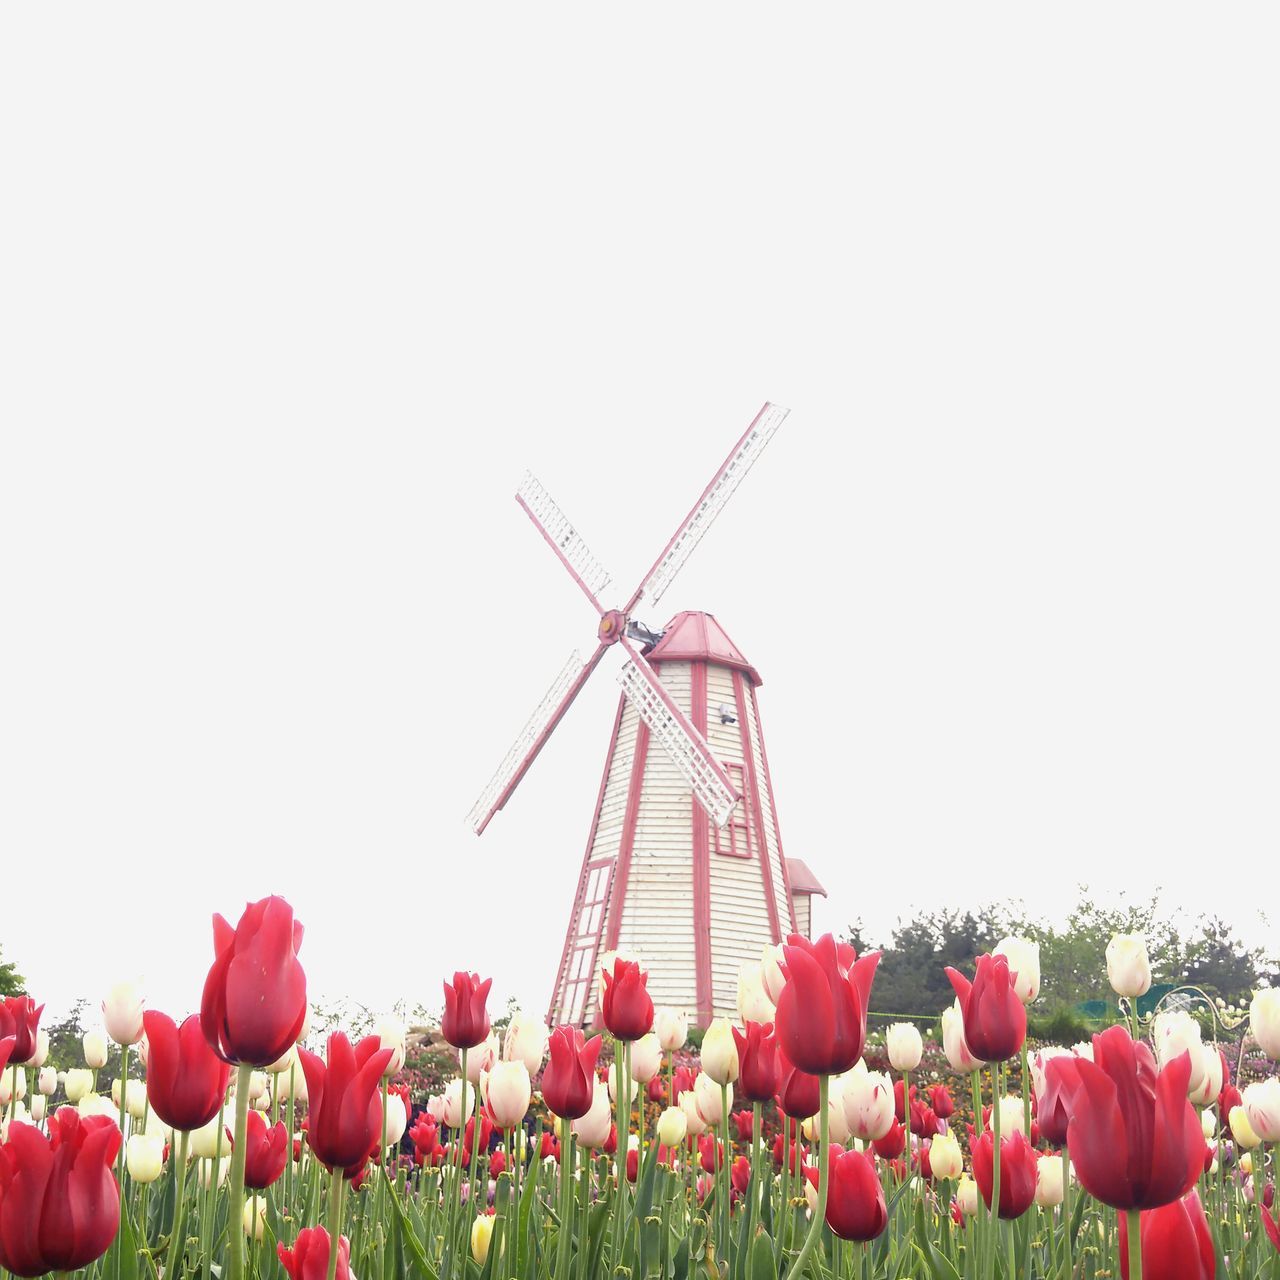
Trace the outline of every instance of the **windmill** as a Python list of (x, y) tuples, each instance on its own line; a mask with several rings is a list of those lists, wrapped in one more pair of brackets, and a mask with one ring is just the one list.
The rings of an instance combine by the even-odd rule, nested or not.
[(824, 891), (803, 863), (784, 858), (756, 699), (760, 676), (711, 614), (682, 611), (658, 632), (634, 617), (639, 605), (656, 605), (785, 418), (788, 411), (766, 402), (623, 607), (607, 609), (599, 598), (611, 578), (546, 490), (528, 473), (515, 498), (599, 615), (595, 650), (586, 661), (575, 651), (548, 690), (467, 817), (478, 836), (508, 800), (599, 663), (615, 644), (628, 656), (617, 678), (622, 690), (550, 1008), (552, 1022), (590, 1023), (598, 1018), (596, 971), (602, 949), (642, 952), (654, 1001), (690, 1010), (701, 1024), (735, 1010), (739, 965), (808, 920), (809, 896)]

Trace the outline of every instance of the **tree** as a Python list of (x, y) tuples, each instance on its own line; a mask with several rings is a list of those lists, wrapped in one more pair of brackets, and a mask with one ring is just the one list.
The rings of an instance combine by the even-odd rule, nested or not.
[(26, 990), (26, 979), (17, 971), (15, 962), (5, 960), (0, 949), (0, 997), (23, 994)]

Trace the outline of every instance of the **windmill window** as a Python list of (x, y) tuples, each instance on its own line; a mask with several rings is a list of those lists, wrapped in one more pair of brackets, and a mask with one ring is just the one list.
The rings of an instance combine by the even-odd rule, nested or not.
[(749, 858), (754, 855), (754, 842), (745, 776), (745, 767), (742, 763), (725, 762), (724, 767), (730, 781), (743, 798), (735, 807), (729, 820), (722, 829), (712, 825), (713, 845), (714, 852), (719, 855)]

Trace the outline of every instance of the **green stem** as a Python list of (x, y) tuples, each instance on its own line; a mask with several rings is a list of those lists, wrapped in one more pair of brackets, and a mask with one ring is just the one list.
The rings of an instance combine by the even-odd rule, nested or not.
[(810, 1257), (825, 1226), (825, 1215), (829, 1190), (828, 1163), (829, 1118), (828, 1111), (829, 1078), (826, 1074), (819, 1077), (820, 1100), (819, 1176), (818, 1203), (802, 1248), (788, 1274), (788, 1280), (799, 1280)]
[(567, 1280), (571, 1245), (572, 1185), (572, 1121), (562, 1120), (560, 1175), (560, 1224), (556, 1268), (556, 1280)]
[(1061, 1207), (1065, 1253), (1065, 1265), (1064, 1274), (1065, 1280), (1070, 1280), (1073, 1268), (1072, 1258), (1073, 1244), (1071, 1236), (1070, 1185), (1070, 1156), (1065, 1143), (1061, 1151), (1063, 1194)]
[(1001, 1182), (1001, 1109), (1000, 1067), (998, 1063), (991, 1063), (993, 1096), (992, 1117), (993, 1163), (992, 1192), (989, 1213), (990, 1237), (990, 1271), (994, 1277), (1000, 1236), (999, 1213)]
[[(590, 1183), (590, 1173), (593, 1160), (593, 1153), (589, 1151), (583, 1162), (582, 1173), (579, 1180), (579, 1218), (581, 1225), (582, 1239), (578, 1254), (577, 1277), (581, 1280), (585, 1280), (588, 1243), (586, 1227), (588, 1222)], [(576, 1154), (577, 1140), (571, 1135), (571, 1140)]]
[(180, 1135), (177, 1157), (174, 1214), (164, 1273), (166, 1277), (177, 1277), (179, 1273), (178, 1263), (184, 1226), (185, 1206), (185, 1191), (190, 1133), (183, 1130)]
[(616, 1266), (621, 1264), (626, 1238), (627, 1225), (626, 1221), (627, 1199), (626, 1158), (629, 1135), (629, 1125), (624, 1118), (629, 1112), (628, 1102), (624, 1100), (624, 1043), (615, 1039), (614, 1050), (616, 1091), (615, 1106), (616, 1147), (615, 1151), (616, 1203), (615, 1239), (614, 1259)]
[(334, 1169), (331, 1174), (327, 1219), (330, 1241), (327, 1280), (335, 1280), (339, 1250), (338, 1246), (341, 1235), (343, 1212), (343, 1198), (345, 1187), (345, 1180), (341, 1169)]
[(730, 1264), (731, 1228), (730, 1199), (731, 1195), (728, 1087), (727, 1083), (721, 1083), (723, 1151), (721, 1155), (719, 1174), (722, 1190), (722, 1211), (721, 1216), (723, 1227), (721, 1246), (721, 1257), (726, 1264)]
[(253, 1068), (251, 1064), (240, 1063), (237, 1072), (236, 1106), (232, 1156), (228, 1236), (230, 1245), (228, 1270), (230, 1280), (244, 1280), (244, 1234), (241, 1228), (243, 1213), (245, 1162), (246, 1158), (247, 1117)]
[(1125, 1210), (1127, 1223), (1128, 1247), (1128, 1280), (1142, 1280), (1142, 1262), (1140, 1214), (1140, 1210), (1136, 1209)]

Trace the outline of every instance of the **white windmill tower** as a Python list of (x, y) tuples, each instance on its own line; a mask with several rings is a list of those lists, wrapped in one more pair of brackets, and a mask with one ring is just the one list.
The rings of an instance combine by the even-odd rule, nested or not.
[(611, 579), (540, 483), (528, 474), (515, 497), (599, 614), (596, 649), (586, 662), (574, 652), (468, 815), (478, 835), (505, 804), (597, 665), (615, 643), (629, 658), (617, 677), (622, 689), (550, 1007), (551, 1021), (590, 1024), (598, 1017), (595, 975), (600, 951), (624, 950), (642, 953), (654, 1002), (688, 1009), (701, 1025), (736, 1010), (738, 966), (799, 926), (808, 931), (810, 895), (824, 891), (805, 865), (784, 855), (756, 696), (762, 679), (714, 617), (706, 613), (680, 612), (660, 632), (649, 629), (633, 617), (639, 604), (655, 605), (788, 413), (766, 402), (625, 606), (607, 610), (597, 597)]

